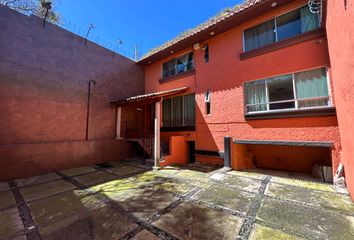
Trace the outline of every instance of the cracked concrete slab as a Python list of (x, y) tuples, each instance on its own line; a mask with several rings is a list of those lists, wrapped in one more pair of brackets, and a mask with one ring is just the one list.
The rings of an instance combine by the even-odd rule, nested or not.
[(105, 206), (104, 204), (92, 196), (83, 191), (79, 190), (72, 190), (74, 191), (67, 192), (57, 195), (36, 201), (28, 204), (30, 210), (35, 223), (41, 226), (45, 226), (51, 223), (68, 218), (81, 212), (82, 213), (90, 211), (94, 209), (100, 208)]
[(74, 179), (83, 185), (88, 186), (89, 186), (104, 182), (111, 180), (113, 180), (115, 177), (113, 175), (103, 171), (98, 171), (90, 173), (87, 174), (74, 177)]
[(247, 190), (245, 191), (257, 192), (260, 186), (261, 182), (261, 181), (256, 179), (245, 177), (238, 176), (234, 175), (227, 175), (221, 182), (226, 185), (232, 187), (236, 187), (240, 189)]
[(189, 202), (183, 202), (170, 212), (162, 216), (153, 225), (169, 233), (178, 238), (187, 240), (194, 239), (212, 240), (219, 239), (235, 239), (238, 231), (240, 229), (242, 221), (239, 217), (229, 215), (219, 211), (205, 207)]
[(20, 191), (25, 201), (30, 201), (42, 198), (53, 195), (59, 193), (75, 189), (76, 187), (72, 184), (64, 180), (58, 180), (50, 182), (21, 188), (20, 187)]
[(118, 213), (108, 207), (101, 207), (103, 208), (96, 209), (92, 211), (83, 217), (77, 216), (55, 223), (44, 228), (40, 228), (40, 232), (44, 239), (50, 240), (73, 239), (77, 240), (78, 239), (86, 240), (89, 239), (120, 239), (124, 235), (130, 231), (137, 226), (137, 225), (125, 217)]
[(3, 191), (5, 192), (0, 192), (0, 209), (2, 209), (10, 207), (16, 205), (16, 201), (14, 197), (12, 192), (10, 191)]
[(303, 239), (296, 236), (292, 235), (291, 235), (278, 230), (267, 227), (257, 224), (255, 224), (253, 229), (250, 235), (249, 239), (252, 240), (301, 240)]
[(229, 189), (225, 187), (214, 185), (197, 193), (197, 194), (192, 197), (195, 199), (213, 204), (219, 206), (227, 208), (245, 214), (248, 210), (252, 202), (253, 194), (251, 194), (237, 190)]
[(338, 194), (331, 192), (314, 190), (304, 187), (292, 185), (287, 185), (275, 183), (270, 183), (267, 187), (266, 191), (266, 195), (278, 197), (294, 201), (302, 202), (319, 207), (330, 210), (338, 211), (342, 212), (346, 214), (350, 214), (354, 215), (354, 206), (350, 197), (346, 195)]
[(54, 173), (47, 173), (41, 175), (30, 177), (18, 179), (16, 181), (17, 186), (21, 187), (24, 186), (36, 184), (47, 182), (59, 179), (61, 178), (58, 174)]
[(63, 174), (67, 176), (73, 176), (80, 175), (88, 173), (89, 173), (97, 170), (92, 167), (88, 166), (83, 166), (85, 167), (81, 167), (69, 169), (60, 171)]
[(283, 229), (288, 232), (295, 232), (306, 238), (313, 239), (341, 239), (345, 240), (350, 239), (354, 236), (354, 217), (345, 216), (341, 214), (330, 213), (322, 209), (309, 208), (305, 206), (292, 204), (287, 202), (282, 202), (269, 199), (263, 199), (262, 203), (257, 215), (257, 221), (264, 222), (271, 226), (274, 226), (278, 229)]
[(24, 230), (24, 227), (22, 222), (18, 211), (17, 208), (13, 208), (0, 212), (0, 238), (2, 239), (6, 239), (11, 237), (23, 230)]

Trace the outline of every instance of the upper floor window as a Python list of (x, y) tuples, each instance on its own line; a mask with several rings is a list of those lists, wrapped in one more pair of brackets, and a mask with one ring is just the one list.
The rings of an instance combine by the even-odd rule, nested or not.
[(279, 41), (313, 30), (320, 27), (319, 14), (311, 13), (307, 5), (300, 8), (253, 27), (244, 31), (244, 51), (246, 52)]
[(195, 126), (195, 94), (190, 94), (188, 95), (181, 96), (170, 98), (164, 99), (162, 105), (162, 127), (176, 127)]
[(175, 58), (170, 60), (167, 62), (163, 63), (163, 74), (162, 72), (163, 78), (165, 78), (179, 74), (190, 70), (194, 69), (194, 63), (193, 56), (193, 52), (191, 52), (186, 54)]
[(244, 85), (245, 101), (246, 113), (287, 109), (295, 109), (317, 107), (330, 106), (329, 93), (327, 81), (327, 76), (325, 67), (318, 69), (301, 72), (273, 77), (246, 83)]

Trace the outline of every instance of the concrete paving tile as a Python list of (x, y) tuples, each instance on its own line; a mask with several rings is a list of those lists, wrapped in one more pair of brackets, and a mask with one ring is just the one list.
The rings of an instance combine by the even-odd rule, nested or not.
[(143, 169), (131, 166), (118, 166), (120, 167), (111, 168), (106, 170), (106, 171), (114, 174), (119, 177), (120, 177), (131, 174), (139, 172), (141, 172)]
[(5, 191), (9, 189), (8, 183), (6, 182), (0, 182), (0, 192), (3, 191)]
[(132, 238), (130, 239), (133, 240), (159, 240), (160, 238), (155, 235), (147, 230), (145, 229), (144, 229)]
[(121, 195), (128, 191), (132, 190), (137, 189), (142, 186), (155, 183), (162, 181), (164, 181), (164, 178), (155, 174), (152, 172), (148, 172), (140, 174), (128, 178), (120, 179), (113, 180), (106, 183), (96, 185), (90, 188), (89, 189), (94, 192), (99, 192), (111, 198), (112, 197)]
[(106, 206), (104, 204), (92, 196), (88, 196), (84, 191), (78, 190), (72, 190), (74, 191), (67, 192), (47, 198), (36, 201), (28, 204), (34, 221), (41, 226), (45, 226), (49, 224), (69, 217), (81, 211), (88, 211)]
[(2, 191), (4, 192), (0, 192), (0, 209), (2, 209), (12, 206), (16, 205), (16, 201), (14, 197), (12, 192), (10, 191)]
[(62, 178), (60, 176), (54, 173), (47, 173), (41, 175), (30, 177), (18, 179), (16, 180), (17, 186), (21, 187), (24, 186), (28, 185), (37, 184), (54, 180)]
[(311, 189), (316, 190), (324, 191), (335, 192), (335, 189), (333, 185), (321, 183), (306, 181), (288, 178), (275, 177), (271, 177), (271, 182), (279, 183), (284, 184), (302, 187)]
[(25, 201), (30, 201), (42, 198), (53, 195), (58, 193), (75, 189), (76, 187), (72, 184), (64, 180), (56, 180), (58, 181), (54, 181), (46, 183), (20, 188), (20, 191)]
[(73, 239), (77, 240), (78, 239), (86, 240), (89, 239), (119, 239), (125, 234), (137, 226), (137, 225), (125, 217), (111, 209), (107, 207), (103, 207), (92, 211), (88, 213), (84, 216), (75, 216), (71, 218), (55, 223), (44, 228), (40, 228), (39, 230), (44, 239), (50, 240)]
[(266, 176), (266, 175), (259, 173), (243, 171), (239, 171), (234, 170), (227, 172), (227, 174), (232, 175), (240, 176), (243, 177), (247, 177), (261, 180), (265, 178)]
[(228, 175), (220, 182), (222, 183), (227, 185), (227, 186), (240, 188), (241, 189), (253, 192), (257, 192), (259, 187), (260, 187), (261, 182), (260, 180), (244, 177), (232, 175)]
[(18, 211), (17, 208), (12, 208), (7, 210), (0, 212), (0, 239), (6, 239), (10, 237), (24, 229), (24, 227)]
[(107, 173), (103, 171), (96, 171), (98, 172), (94, 172), (83, 175), (77, 176), (73, 178), (78, 181), (80, 183), (86, 186), (94, 185), (100, 183), (115, 179), (113, 178), (115, 177), (111, 174)]
[(168, 166), (161, 168), (158, 172), (158, 173), (167, 174), (173, 175), (179, 173), (180, 171), (181, 170), (177, 167), (169, 166)]
[(81, 167), (69, 169), (60, 171), (63, 174), (67, 176), (73, 176), (89, 173), (97, 170), (92, 167), (86, 166), (82, 167)]
[(236, 236), (242, 224), (242, 220), (238, 217), (221, 212), (188, 202), (183, 202), (170, 212), (160, 217), (153, 225), (167, 232), (180, 239), (201, 239), (205, 240), (226, 239), (235, 239)]
[(301, 240), (303, 239), (296, 236), (290, 235), (286, 233), (267, 227), (257, 224), (255, 224), (249, 238), (251, 240)]
[(269, 183), (265, 192), (267, 195), (279, 197), (284, 199), (297, 201), (302, 202), (316, 206), (321, 207), (325, 209), (339, 211), (349, 214), (354, 214), (354, 204), (349, 196), (325, 191), (320, 191), (314, 190), (307, 188), (289, 185), (285, 185), (276, 183)]
[(182, 169), (176, 174), (180, 177), (193, 178), (204, 180), (207, 180), (207, 173), (197, 171)]
[(153, 186), (146, 185), (139, 188), (125, 193), (124, 195), (115, 196), (110, 199), (118, 203), (127, 211), (131, 213), (136, 217), (143, 219), (146, 219), (161, 210), (168, 206), (176, 200), (171, 193), (164, 191), (156, 191)]
[(345, 240), (350, 239), (354, 236), (354, 217), (345, 216), (341, 214), (336, 214), (332, 212), (307, 207), (268, 199), (263, 199), (262, 203), (257, 215), (257, 221), (265, 222), (269, 225), (273, 226), (277, 229), (283, 229), (288, 232), (295, 232), (304, 237), (310, 239), (329, 239), (327, 240), (341, 239)]
[(251, 205), (254, 195), (238, 190), (233, 190), (223, 187), (214, 185), (207, 189), (205, 189), (196, 194), (193, 198), (199, 200), (207, 202), (216, 205), (228, 208), (239, 212), (246, 213)]

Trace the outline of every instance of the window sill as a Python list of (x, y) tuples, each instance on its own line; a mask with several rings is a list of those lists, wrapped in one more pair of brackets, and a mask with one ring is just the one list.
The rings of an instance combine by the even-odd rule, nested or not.
[(293, 45), (306, 41), (325, 36), (325, 32), (323, 28), (319, 28), (314, 30), (313, 30), (299, 35), (294, 37), (277, 42), (271, 44), (263, 47), (248, 51), (249, 52), (244, 52), (240, 54), (240, 59), (243, 60), (257, 56), (270, 52), (287, 47)]
[(185, 71), (187, 72), (180, 73), (176, 75), (160, 79), (159, 82), (161, 84), (171, 81), (177, 80), (181, 78), (189, 76), (195, 74), (195, 69), (191, 69), (193, 70)]
[(160, 131), (162, 132), (166, 132), (181, 131), (195, 131), (195, 126), (183, 126), (179, 127), (161, 127)]
[(270, 112), (272, 111), (260, 113), (249, 113), (244, 115), (245, 119), (248, 120), (255, 120), (268, 119), (289, 118), (305, 117), (322, 116), (336, 115), (336, 112), (335, 107), (325, 107), (321, 108), (306, 109), (290, 110), (278, 111)]

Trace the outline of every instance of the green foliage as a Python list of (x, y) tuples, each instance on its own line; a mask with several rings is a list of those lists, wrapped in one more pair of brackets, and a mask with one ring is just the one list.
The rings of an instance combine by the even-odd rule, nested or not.
[[(37, 16), (41, 18), (44, 18), (47, 10), (43, 5), (43, 3), (48, 2), (50, 1), (48, 0), (0, 0), (0, 3), (8, 7), (27, 15), (32, 14)], [(52, 22), (57, 24), (60, 20), (60, 16), (55, 10), (55, 4), (56, 0), (52, 0), (52, 7), (53, 8), (48, 11), (47, 20)]]

